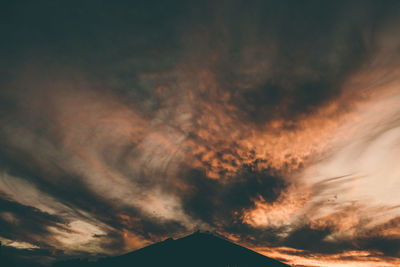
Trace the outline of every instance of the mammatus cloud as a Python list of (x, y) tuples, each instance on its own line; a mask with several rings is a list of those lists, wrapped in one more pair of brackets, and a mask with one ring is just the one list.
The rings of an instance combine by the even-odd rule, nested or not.
[(0, 140), (0, 240), (8, 246), (42, 256), (44, 262), (68, 257), (113, 255), (122, 253), (171, 236), (179, 236), (198, 229), (211, 230), (267, 255), (300, 265), (343, 265), (366, 266), (373, 263), (390, 266), (398, 264), (399, 251), (397, 177), (399, 172), (395, 159), (398, 151), (399, 53), (397, 7), (395, 2), (335, 3), (262, 2), (219, 4), (208, 2), (192, 4), (178, 2), (141, 5), (110, 4), (100, 1), (79, 6), (44, 4), (10, 5), (6, 33), (10, 45), (3, 44), (5, 76), (1, 79)]

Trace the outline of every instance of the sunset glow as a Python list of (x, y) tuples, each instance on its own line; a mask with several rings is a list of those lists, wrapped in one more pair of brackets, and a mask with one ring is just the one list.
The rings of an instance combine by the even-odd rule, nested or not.
[(74, 4), (31, 1), (25, 4), (9, 4), (4, 30), (7, 41), (2, 46), (0, 103), (0, 242), (18, 252), (29, 252), (33, 260), (45, 264), (75, 257), (95, 259), (107, 255), (119, 255), (171, 237), (180, 237), (199, 230), (217, 233), (238, 244), (294, 266), (400, 266), (400, 17), (398, 1), (249, 1), (197, 1), (157, 1), (153, 4), (115, 3), (104, 1)]

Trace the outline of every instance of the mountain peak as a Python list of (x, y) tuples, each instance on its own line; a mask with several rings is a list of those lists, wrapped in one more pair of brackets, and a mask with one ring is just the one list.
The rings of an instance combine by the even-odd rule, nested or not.
[(146, 266), (150, 267), (153, 266), (172, 266), (176, 267), (183, 266), (219, 266), (217, 267), (232, 266), (241, 267), (260, 266), (283, 267), (288, 265), (262, 255), (251, 250), (231, 242), (210, 232), (203, 232), (197, 231), (187, 236), (177, 239), (169, 238), (165, 240), (134, 251), (124, 255), (102, 259), (95, 262), (84, 261), (80, 266), (76, 261), (72, 266), (71, 262), (63, 262), (55, 264), (54, 267), (78, 266), (87, 267), (98, 267), (133, 266), (137, 267)]

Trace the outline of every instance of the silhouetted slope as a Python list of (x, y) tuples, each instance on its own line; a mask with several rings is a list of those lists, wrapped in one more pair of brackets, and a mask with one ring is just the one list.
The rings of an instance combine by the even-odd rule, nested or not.
[(272, 259), (213, 235), (204, 233), (194, 233), (194, 234), (175, 240), (171, 238), (124, 255), (110, 258), (102, 259), (97, 262), (80, 262), (75, 261), (73, 265), (71, 261), (56, 264), (57, 267), (72, 266), (111, 267), (121, 267), (128, 266), (132, 267), (171, 266), (216, 266), (221, 267), (270, 266), (289, 266), (273, 259)]

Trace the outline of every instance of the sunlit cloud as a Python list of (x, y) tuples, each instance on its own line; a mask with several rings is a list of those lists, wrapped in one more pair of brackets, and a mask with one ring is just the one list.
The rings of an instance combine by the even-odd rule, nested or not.
[[(83, 6), (80, 13), (66, 7), (63, 21), (78, 23), (81, 27), (62, 26), (53, 41), (51, 25), (41, 25), (35, 18), (46, 9), (39, 6), (15, 7), (16, 27), (7, 31), (11, 46), (4, 44), (6, 53), (2, 65), (8, 72), (1, 81), (0, 105), (0, 239), (5, 245), (20, 249), (47, 250), (52, 260), (68, 257), (95, 257), (121, 254), (170, 237), (182, 236), (196, 230), (209, 230), (223, 235), (235, 242), (291, 264), (310, 266), (395, 266), (398, 262), (400, 204), (397, 156), (400, 151), (400, 84), (398, 18), (396, 5), (373, 3), (285, 4), (270, 2), (216, 4), (207, 1), (203, 3), (160, 5), (160, 9), (146, 5), (109, 8)], [(28, 26), (23, 20), (35, 14)]]

